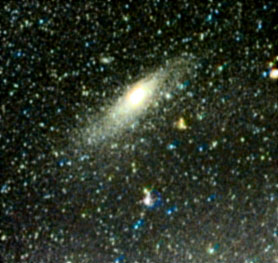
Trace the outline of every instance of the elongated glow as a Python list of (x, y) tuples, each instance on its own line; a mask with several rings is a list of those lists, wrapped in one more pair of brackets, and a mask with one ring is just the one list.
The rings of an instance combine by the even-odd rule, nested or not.
[(146, 95), (146, 90), (140, 86), (134, 90), (129, 94), (128, 99), (131, 105), (133, 106), (137, 106), (141, 104), (144, 100), (145, 99), (147, 94)]
[(126, 107), (131, 110), (134, 110), (139, 109), (144, 106), (147, 106), (150, 98), (151, 98), (153, 92), (157, 84), (157, 80), (154, 78), (150, 79), (145, 79), (141, 80), (133, 85), (130, 91), (127, 93), (125, 98), (126, 102)]
[[(157, 74), (153, 74), (147, 76), (132, 84), (127, 86), (126, 92), (117, 100), (113, 106), (108, 109), (106, 114), (99, 122), (93, 126), (94, 130), (92, 133), (93, 134), (90, 138), (95, 138), (94, 142), (95, 142), (110, 138), (120, 134), (125, 129), (134, 129), (139, 122), (137, 121), (139, 117), (142, 117), (151, 107), (155, 101), (158, 97), (157, 90), (160, 86), (162, 79), (162, 75)], [(92, 144), (92, 139), (88, 139), (88, 143)], [(146, 201), (146, 203), (150, 202), (151, 207), (151, 199)], [(151, 197), (149, 196), (147, 199)]]

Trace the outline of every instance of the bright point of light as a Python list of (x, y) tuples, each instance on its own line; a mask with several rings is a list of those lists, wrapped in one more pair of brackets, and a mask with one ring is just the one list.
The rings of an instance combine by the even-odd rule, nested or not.
[(150, 191), (146, 186), (143, 190), (143, 193), (146, 194), (150, 192)]
[(151, 192), (148, 188), (144, 188), (144, 190), (143, 191), (145, 196), (144, 197), (142, 201), (145, 206), (149, 206), (148, 207), (153, 205), (154, 203), (154, 199), (152, 197)]
[(153, 201), (150, 193), (148, 193), (143, 200), (143, 203), (147, 206), (151, 206), (153, 203)]
[(181, 117), (180, 117), (178, 121), (176, 123), (176, 127), (180, 130), (186, 130), (187, 129), (187, 125), (185, 119)]
[(275, 68), (271, 70), (270, 74), (270, 78), (274, 79), (278, 79), (278, 69), (275, 69)]
[(214, 248), (209, 248), (208, 251), (209, 254), (213, 254), (215, 252)]

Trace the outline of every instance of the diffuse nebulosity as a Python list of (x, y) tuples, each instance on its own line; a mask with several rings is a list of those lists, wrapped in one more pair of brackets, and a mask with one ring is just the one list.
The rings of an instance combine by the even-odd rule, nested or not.
[(115, 139), (119, 136), (126, 130), (135, 128), (139, 120), (144, 118), (147, 115), (156, 115), (156, 111), (162, 108), (163, 101), (167, 95), (177, 88), (178, 85), (182, 85), (181, 82), (190, 77), (190, 73), (194, 67), (193, 66), (195, 62), (192, 55), (187, 55), (180, 58), (169, 59), (166, 64), (160, 67), (152, 73), (145, 73), (145, 75), (138, 80), (134, 81), (127, 85), (122, 87), (124, 90), (122, 95), (110, 103), (111, 105), (106, 107), (106, 110), (101, 115), (96, 113), (93, 120), (89, 120), (86, 128), (81, 133), (83, 138), (79, 139), (91, 145), (96, 145), (101, 142), (109, 141), (113, 138)]

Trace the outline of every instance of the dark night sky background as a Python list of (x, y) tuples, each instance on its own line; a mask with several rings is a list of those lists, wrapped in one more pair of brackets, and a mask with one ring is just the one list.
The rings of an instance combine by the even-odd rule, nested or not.
[[(278, 90), (276, 73), (278, 65), (278, 1), (173, 1), (97, 1), (3, 1), (0, 10), (0, 101), (0, 262), (114, 263), (180, 263), (184, 262), (213, 263), (272, 263), (278, 262)], [(136, 118), (136, 126), (123, 123), (118, 132), (110, 136), (104, 129), (102, 138), (97, 138), (90, 144), (87, 139), (94, 134), (94, 127), (104, 124), (106, 114), (126, 91), (129, 84), (162, 69), (165, 75), (151, 103), (158, 106), (145, 109), (145, 113)], [(151, 196), (152, 206), (143, 203), (147, 193)]]

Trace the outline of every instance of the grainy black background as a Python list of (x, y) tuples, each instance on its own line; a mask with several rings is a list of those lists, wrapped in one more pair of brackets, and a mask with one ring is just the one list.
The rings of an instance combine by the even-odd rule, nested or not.
[[(0, 243), (1, 262), (58, 262), (72, 263), (99, 262), (163, 262), (226, 262), (263, 263), (278, 262), (278, 95), (277, 80), (271, 79), (270, 72), (278, 67), (278, 25), (276, 21), (278, 14), (276, 1), (54, 1), (5, 1), (0, 8), (0, 97), (1, 101), (0, 120)], [(89, 146), (85, 138), (106, 112), (126, 90), (126, 83), (131, 83), (162, 67), (171, 72), (165, 80), (168, 86), (167, 93), (153, 98), (160, 101), (158, 107), (147, 109), (147, 114), (138, 118), (139, 124), (133, 128), (123, 127), (118, 135)], [(146, 207), (143, 202), (145, 188), (151, 189), (156, 202), (156, 207)], [(188, 127), (184, 129), (176, 124), (180, 119)]]

